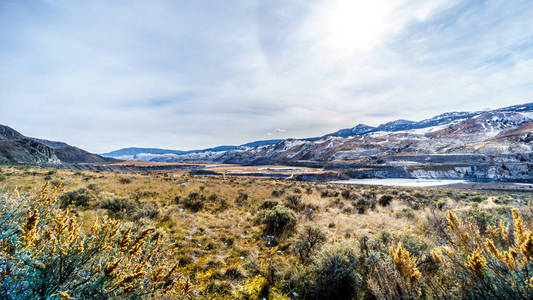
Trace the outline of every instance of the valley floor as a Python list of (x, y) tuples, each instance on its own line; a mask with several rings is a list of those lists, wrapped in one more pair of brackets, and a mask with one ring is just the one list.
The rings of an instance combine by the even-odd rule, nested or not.
[[(194, 176), (183, 172), (149, 173), (63, 170), (32, 167), (0, 167), (0, 186), (5, 197), (35, 197), (44, 183), (61, 187), (58, 197), (58, 209), (68, 209), (81, 225), (82, 232), (88, 230), (97, 218), (108, 216), (124, 224), (138, 228), (153, 227), (163, 238), (176, 263), (181, 285), (176, 285), (173, 297), (262, 299), (320, 299), (345, 298), (366, 299), (503, 297), (526, 298), (533, 296), (533, 278), (526, 277), (533, 265), (532, 209), (533, 193), (486, 190), (469, 190), (470, 186), (417, 188), (307, 182), (280, 179), (229, 175), (233, 172), (269, 172), (290, 174), (313, 171), (313, 169), (272, 166), (250, 167), (216, 165), (210, 167), (229, 176)], [(506, 261), (506, 253), (511, 253), (514, 262)], [(490, 239), (497, 250), (485, 245)], [(517, 233), (517, 219), (523, 228)], [(73, 289), (70, 296), (78, 292)]]

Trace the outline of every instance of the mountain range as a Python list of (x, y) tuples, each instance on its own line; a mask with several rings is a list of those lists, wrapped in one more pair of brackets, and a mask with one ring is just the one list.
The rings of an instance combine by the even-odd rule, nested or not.
[(104, 154), (115, 158), (165, 162), (204, 162), (227, 163), (246, 165), (258, 165), (273, 164), (316, 167), (340, 171), (350, 178), (375, 177), (461, 178), (488, 180), (516, 180), (528, 182), (533, 181), (533, 102), (492, 110), (469, 112), (450, 112), (420, 121), (398, 120), (375, 126), (361, 124), (318, 137), (299, 139), (291, 139), (260, 141), (238, 146), (230, 146), (178, 153), (165, 152), (161, 153), (149, 153), (142, 149), (137, 149), (128, 156), (116, 156)]
[(252, 142), (237, 146), (231, 146), (227, 145), (197, 150), (175, 150), (155, 148), (148, 148), (132, 147), (124, 148), (110, 152), (101, 154), (102, 156), (124, 160), (132, 160), (147, 161), (156, 160), (160, 157), (168, 157), (169, 155), (183, 155), (195, 153), (207, 153), (205, 152), (213, 153), (234, 150), (240, 147), (252, 147), (275, 144), (281, 142), (281, 139), (274, 139), (272, 140), (265, 140)]
[(469, 112), (448, 112), (422, 121), (398, 120), (375, 126), (361, 124), (321, 136), (301, 139), (283, 139), (258, 141), (236, 146), (220, 146), (206, 149), (186, 151), (151, 148), (126, 148), (99, 155), (93, 154), (62, 142), (26, 137), (10, 127), (0, 125), (0, 163), (55, 165), (90, 164), (102, 165), (120, 160), (133, 160), (159, 162), (208, 162), (247, 165), (262, 165), (271, 164), (315, 167), (340, 171), (347, 177), (402, 177), (459, 178), (533, 181), (533, 102), (492, 110)]
[(186, 162), (203, 160), (227, 163), (254, 164), (278, 163), (291, 163), (308, 160), (317, 161), (353, 160), (372, 155), (429, 154), (500, 154), (519, 153), (532, 151), (530, 140), (532, 135), (531, 128), (533, 120), (533, 102), (489, 111), (445, 113), (422, 121), (399, 120), (390, 122), (374, 127), (363, 124), (359, 124), (351, 128), (344, 129), (319, 137), (308, 138), (258, 141), (238, 146), (222, 146), (208, 149), (187, 151), (141, 148), (127, 148), (103, 154), (102, 156), (128, 160), (161, 161), (177, 161)]

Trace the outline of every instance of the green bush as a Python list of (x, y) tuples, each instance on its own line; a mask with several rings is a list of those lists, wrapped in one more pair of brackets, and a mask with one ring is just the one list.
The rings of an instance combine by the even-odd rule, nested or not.
[(344, 190), (341, 192), (341, 196), (345, 199), (350, 199), (350, 190)]
[(302, 202), (301, 197), (302, 196), (296, 195), (288, 195), (285, 200), (285, 205), (290, 208), (296, 211), (300, 210)]
[(275, 207), (267, 211), (263, 219), (263, 224), (266, 224), (264, 231), (265, 234), (272, 235), (279, 237), (290, 234), (290, 233), (295, 227), (297, 223), (297, 218), (295, 214), (291, 209), (281, 206), (275, 206)]
[(359, 214), (364, 214), (367, 208), (371, 207), (371, 205), (370, 201), (364, 199), (360, 199), (356, 202), (355, 207), (356, 207)]
[(111, 199), (107, 199), (102, 202), (100, 206), (102, 208), (108, 210), (109, 215), (117, 219), (121, 219), (133, 216), (137, 209), (137, 203), (131, 199), (122, 197), (112, 197)]
[(229, 267), (224, 273), (224, 277), (230, 280), (239, 280), (243, 278), (244, 278), (244, 276), (239, 268), (235, 267)]
[(184, 207), (185, 208), (190, 210), (194, 212), (200, 211), (203, 207), (206, 200), (206, 197), (202, 194), (198, 192), (190, 192), (187, 196), (180, 199), (179, 203), (183, 205)]
[(361, 277), (356, 271), (358, 258), (353, 248), (345, 245), (331, 247), (321, 252), (314, 260), (310, 268), (310, 274), (308, 286), (308, 290), (303, 292), (308, 299), (357, 299), (358, 293), (361, 283)]
[(379, 204), (384, 207), (389, 206), (393, 199), (393, 196), (391, 195), (385, 194), (387, 195), (382, 195), (379, 200)]
[(337, 197), (339, 194), (339, 192), (335, 190), (330, 190), (328, 189), (321, 192), (321, 197)]
[(272, 196), (275, 197), (279, 197), (284, 194), (285, 190), (283, 189), (279, 190), (273, 190), (271, 193)]
[(95, 202), (96, 198), (87, 188), (82, 188), (77, 190), (64, 193), (59, 198), (60, 207), (65, 208), (71, 205), (73, 205), (77, 207), (81, 207), (86, 208), (90, 206), (90, 204)]
[(147, 190), (143, 191), (136, 191), (133, 195), (133, 199), (138, 200), (149, 198), (154, 198), (158, 196), (159, 194), (158, 192)]
[(415, 215), (413, 209), (409, 208), (404, 208), (400, 211), (396, 211), (394, 214), (394, 216), (398, 218), (402, 218), (404, 217), (410, 219), (414, 219), (415, 217)]
[(218, 197), (218, 205), (215, 209), (215, 211), (223, 211), (229, 208), (230, 206), (229, 202), (224, 198)]
[(157, 218), (160, 214), (160, 207), (155, 203), (146, 203), (143, 205), (138, 207), (135, 213), (134, 218), (135, 219), (146, 218), (153, 219)]
[(469, 198), (470, 201), (473, 202), (479, 203), (485, 200), (485, 198), (480, 195), (475, 195)]
[(89, 184), (87, 185), (87, 189), (94, 191), (98, 191), (100, 190), (98, 184), (94, 183)]
[(122, 184), (127, 184), (131, 183), (131, 180), (132, 179), (123, 177), (119, 179), (119, 182)]
[(239, 206), (244, 206), (248, 204), (248, 195), (247, 193), (243, 191), (239, 191), (239, 192), (235, 200), (235, 203)]
[(278, 205), (278, 201), (272, 200), (265, 200), (260, 206), (259, 208), (262, 209), (270, 209)]
[(217, 194), (216, 193), (212, 193), (212, 195), (211, 193), (207, 199), (211, 202), (216, 202), (218, 199), (219, 198)]
[(327, 240), (325, 232), (320, 227), (307, 225), (299, 232), (294, 245), (295, 251), (298, 255), (300, 259), (300, 261), (304, 262), (308, 261), (311, 256), (315, 251), (319, 250), (323, 243)]

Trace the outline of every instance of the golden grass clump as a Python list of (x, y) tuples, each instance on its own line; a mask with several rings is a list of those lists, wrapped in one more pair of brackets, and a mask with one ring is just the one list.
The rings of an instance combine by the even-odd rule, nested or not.
[(521, 217), (516, 209), (512, 209), (513, 223), (514, 221), (515, 231), (514, 230), (515, 243), (518, 245), (522, 245), (525, 239), (526, 232), (523, 226), (522, 218)]
[(461, 224), (460, 220), (457, 217), (452, 211), (448, 210), (447, 214), (448, 228), (447, 226), (448, 231), (454, 231), (459, 229)]
[(39, 230), (37, 227), (39, 220), (39, 213), (37, 210), (33, 210), (28, 214), (24, 223), (19, 230), (22, 234), (22, 241), (23, 247), (28, 247), (33, 245), (39, 238)]
[(529, 260), (533, 260), (533, 232), (529, 232), (527, 235), (527, 236), (524, 241), (520, 247), (521, 254)]
[(60, 296), (62, 300), (73, 299), (67, 292), (62, 291), (58, 291), (58, 295)]
[(119, 241), (119, 250), (120, 252), (124, 252), (127, 251), (130, 241), (130, 234), (131, 228), (128, 228), (123, 234), (120, 240)]
[(468, 256), (468, 260), (466, 266), (469, 269), (478, 277), (483, 278), (483, 272), (484, 272), (487, 261), (482, 254), (482, 253), (481, 249), (477, 249), (472, 253), (473, 254)]
[(118, 258), (113, 262), (107, 262), (104, 267), (104, 274), (107, 276), (112, 277), (117, 269), (121, 260), (122, 259)]
[(421, 278), (421, 274), (416, 265), (415, 259), (411, 257), (409, 251), (402, 247), (402, 246), (400, 241), (395, 249), (390, 247), (390, 255), (392, 256), (395, 268), (399, 272), (401, 276), (407, 280), (412, 284), (417, 282)]
[(485, 244), (486, 247), (489, 252), (490, 253), (497, 258), (501, 260), (504, 259), (504, 254), (501, 253), (496, 247), (492, 239), (487, 238)]

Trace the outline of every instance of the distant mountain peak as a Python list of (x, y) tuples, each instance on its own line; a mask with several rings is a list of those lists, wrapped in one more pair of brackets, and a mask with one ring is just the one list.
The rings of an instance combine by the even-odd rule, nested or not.
[(322, 136), (325, 137), (347, 137), (351, 136), (358, 135), (370, 132), (376, 128), (365, 124), (359, 124), (351, 128), (343, 129), (342, 129), (333, 133)]
[(24, 136), (17, 131), (12, 128), (8, 126), (2, 125), (0, 125), (0, 140), (15, 140), (24, 138)]

